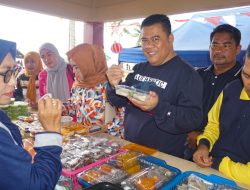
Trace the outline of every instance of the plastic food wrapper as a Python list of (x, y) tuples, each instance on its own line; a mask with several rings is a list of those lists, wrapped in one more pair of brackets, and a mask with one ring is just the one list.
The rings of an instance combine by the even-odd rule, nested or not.
[(126, 151), (122, 153), (121, 153), (114, 158), (108, 161), (111, 164), (118, 168), (123, 170), (124, 171), (129, 175), (132, 175), (140, 171), (142, 167), (146, 167), (144, 165), (146, 164), (140, 164), (139, 158), (144, 154), (138, 153), (140, 152), (130, 151)]
[(120, 182), (127, 176), (126, 172), (122, 171), (122, 170), (115, 167), (109, 164), (106, 163), (99, 166), (92, 168), (88, 170), (84, 171), (78, 175), (78, 177), (91, 184), (96, 184), (102, 182), (109, 182), (115, 184), (119, 183)]
[(35, 134), (35, 133), (44, 131), (44, 129), (38, 119), (38, 118), (37, 114), (32, 114), (29, 116), (18, 116), (18, 120), (14, 120), (13, 123), (14, 123), (18, 126), (21, 131), (21, 132), (28, 133), (32, 136), (36, 135)]
[(118, 142), (110, 140), (110, 139), (102, 137), (88, 136), (83, 136), (75, 134), (75, 135), (69, 137), (65, 139), (65, 141), (63, 144), (63, 150), (61, 155), (61, 159), (63, 166), (64, 169), (71, 171), (78, 169), (97, 161), (101, 159), (109, 156), (118, 152), (120, 148), (120, 146)]
[(52, 94), (50, 93), (46, 93), (48, 94), (44, 94), (40, 99), (40, 100), (43, 99), (52, 98)]
[(117, 85), (115, 86), (116, 94), (119, 95), (127, 97), (132, 97), (136, 99), (141, 101), (145, 101), (149, 99), (150, 97), (148, 92), (138, 89), (136, 89), (136, 88), (124, 85)]
[(166, 183), (171, 180), (176, 176), (176, 173), (166, 168), (159, 166), (155, 165), (149, 166), (151, 167), (146, 168), (127, 179), (122, 182), (121, 181), (121, 185), (124, 189), (129, 190), (153, 190), (157, 189), (161, 187)]
[(213, 190), (214, 186), (214, 184), (193, 174), (192, 174), (186, 178), (182, 183), (178, 185), (176, 189), (179, 190)]

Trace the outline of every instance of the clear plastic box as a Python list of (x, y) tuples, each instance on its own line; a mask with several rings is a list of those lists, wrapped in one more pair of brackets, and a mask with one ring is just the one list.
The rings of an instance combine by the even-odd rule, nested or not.
[(115, 86), (116, 92), (116, 94), (119, 95), (127, 97), (132, 97), (136, 99), (141, 101), (145, 101), (149, 99), (149, 92), (144, 91), (139, 89), (136, 89), (136, 88), (124, 85), (117, 85)]

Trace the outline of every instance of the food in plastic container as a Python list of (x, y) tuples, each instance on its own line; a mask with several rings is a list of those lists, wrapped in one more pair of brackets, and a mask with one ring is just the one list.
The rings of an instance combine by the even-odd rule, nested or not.
[(145, 101), (149, 99), (149, 93), (145, 91), (124, 85), (117, 85), (115, 86), (116, 92), (116, 94), (119, 95), (127, 97), (132, 97), (136, 99), (141, 101)]
[(130, 189), (148, 190), (154, 190), (159, 188), (162, 187), (163, 184), (171, 180), (176, 174), (176, 173), (169, 170), (160, 166), (154, 165), (151, 166), (147, 168), (146, 168), (127, 179), (122, 182), (121, 184), (124, 189)]
[(140, 155), (140, 153), (132, 151), (129, 151), (122, 153), (118, 155), (115, 159), (108, 161), (111, 163), (119, 168), (120, 168), (126, 172), (130, 175), (134, 174), (135, 173), (140, 171), (141, 169), (141, 165), (139, 163), (138, 158)]
[(120, 169), (116, 168), (113, 166), (106, 163), (97, 166), (88, 170), (84, 171), (78, 175), (79, 178), (85, 180), (85, 182), (92, 184), (96, 184), (102, 182), (110, 182), (115, 184), (121, 182), (127, 175), (125, 172)]
[[(83, 136), (75, 134), (75, 135), (65, 138), (65, 142), (63, 144), (63, 151), (61, 155), (61, 159), (63, 166), (63, 168), (69, 171), (71, 171), (76, 170), (101, 159), (109, 156), (118, 152), (120, 148), (120, 145), (116, 142), (107, 138), (92, 136)], [(115, 143), (116, 143), (116, 146), (110, 146)]]
[(210, 182), (197, 176), (193, 174), (192, 174), (186, 178), (182, 183), (178, 185), (176, 189), (179, 190), (193, 189), (195, 190), (195, 189), (199, 190), (197, 189), (208, 190), (212, 190), (214, 187), (213, 183)]

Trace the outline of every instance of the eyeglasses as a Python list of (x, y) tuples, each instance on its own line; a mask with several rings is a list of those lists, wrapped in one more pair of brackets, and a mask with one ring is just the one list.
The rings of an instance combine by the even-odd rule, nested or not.
[(234, 44), (229, 43), (225, 43), (221, 44), (213, 43), (215, 44), (211, 44), (210, 47), (212, 50), (222, 50), (227, 51), (232, 49), (233, 45)]
[(5, 73), (0, 73), (0, 75), (4, 77), (4, 83), (9, 83), (9, 81), (10, 81), (12, 76), (17, 77), (18, 73), (20, 72), (20, 68), (19, 67), (15, 67), (15, 68), (7, 70)]
[(161, 39), (160, 38), (159, 36), (153, 36), (149, 38), (143, 37), (141, 39), (141, 45), (144, 46), (145, 46), (152, 43), (154, 45), (158, 45), (159, 44)]

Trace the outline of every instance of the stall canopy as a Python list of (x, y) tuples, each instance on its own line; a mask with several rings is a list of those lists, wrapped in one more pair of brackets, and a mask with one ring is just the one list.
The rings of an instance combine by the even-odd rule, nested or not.
[[(209, 50), (210, 34), (215, 27), (221, 24), (230, 24), (236, 27), (241, 31), (242, 37), (241, 42), (242, 48), (242, 52), (237, 56), (237, 60), (238, 60), (242, 63), (246, 48), (250, 42), (250, 7), (244, 7), (246, 8), (241, 8), (229, 10), (208, 12), (196, 14), (184, 24), (173, 32), (175, 38), (174, 45), (174, 49), (176, 50), (177, 54), (190, 63), (195, 67), (202, 67), (210, 65)], [(128, 48), (122, 50), (119, 56), (119, 62), (125, 62), (136, 63), (146, 61), (146, 59), (143, 54), (140, 47), (134, 48)]]

